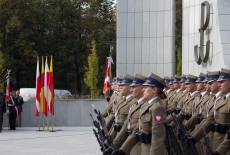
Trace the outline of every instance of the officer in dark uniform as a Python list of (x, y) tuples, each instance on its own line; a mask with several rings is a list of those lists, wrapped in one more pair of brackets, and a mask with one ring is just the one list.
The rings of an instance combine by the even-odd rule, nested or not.
[(9, 97), (9, 101), (7, 101), (7, 105), (9, 110), (8, 109), (9, 117), (10, 130), (16, 130), (15, 125), (16, 121), (17, 109), (16, 105), (17, 107), (17, 102), (18, 101), (14, 100), (13, 96), (15, 96), (14, 92), (15, 93), (14, 91), (12, 94), (12, 95), (14, 95)]
[(19, 96), (20, 93), (18, 89), (16, 92), (16, 96), (14, 97), (13, 97), (15, 101), (16, 102), (17, 102), (18, 116), (18, 125), (16, 122), (17, 125), (15, 126), (21, 127), (22, 117), (21, 116), (22, 110), (22, 106), (24, 103), (23, 97)]

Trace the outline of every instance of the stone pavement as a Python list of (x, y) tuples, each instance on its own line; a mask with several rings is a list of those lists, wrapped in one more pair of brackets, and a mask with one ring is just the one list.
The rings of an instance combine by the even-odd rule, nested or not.
[[(99, 149), (100, 149), (92, 130), (93, 127), (54, 127), (54, 130), (58, 130), (55, 132), (50, 132), (45, 128), (46, 131), (35, 131), (39, 129), (36, 127), (27, 127), (17, 128), (17, 130), (9, 130), (5, 127), (0, 135), (0, 155), (102, 155)], [(51, 130), (51, 126), (49, 129)]]

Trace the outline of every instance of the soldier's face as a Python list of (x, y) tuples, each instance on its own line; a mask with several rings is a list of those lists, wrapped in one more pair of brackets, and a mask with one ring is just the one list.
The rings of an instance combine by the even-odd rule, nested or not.
[(196, 84), (194, 83), (188, 83), (187, 85), (186, 83), (186, 88), (188, 92), (194, 92), (196, 89)]
[(213, 93), (217, 93), (219, 89), (218, 84), (219, 83), (215, 80), (216, 81), (213, 81), (209, 83), (211, 92)]
[(173, 84), (168, 85), (170, 86), (170, 89), (174, 89), (174, 88)]
[(130, 95), (130, 86), (128, 85), (121, 85), (121, 93), (123, 96), (127, 96)]
[(143, 91), (143, 97), (149, 99), (151, 99), (156, 96), (156, 90), (157, 88), (156, 87), (148, 86), (144, 86)]
[(204, 83), (204, 88), (205, 86), (206, 91), (210, 91), (211, 89), (211, 85), (207, 83)]
[(142, 88), (143, 90), (143, 86), (139, 85), (141, 86), (134, 86), (130, 87), (130, 90), (134, 98), (140, 99), (143, 95)]
[(220, 86), (220, 91), (224, 93), (225, 94), (229, 93), (230, 91), (230, 80), (225, 80), (223, 81), (219, 81), (218, 84), (219, 88)]
[(121, 85), (118, 85), (118, 90), (117, 91), (121, 93), (122, 89)]
[(170, 86), (167, 82), (166, 84), (166, 89), (169, 89), (170, 87)]
[(196, 83), (197, 89), (198, 91), (202, 91), (204, 88), (204, 84), (202, 82), (198, 82)]
[(183, 82), (180, 83), (180, 87), (183, 91), (186, 87), (185, 86), (185, 83)]
[(179, 89), (180, 87), (180, 83), (177, 82), (173, 84), (175, 89)]

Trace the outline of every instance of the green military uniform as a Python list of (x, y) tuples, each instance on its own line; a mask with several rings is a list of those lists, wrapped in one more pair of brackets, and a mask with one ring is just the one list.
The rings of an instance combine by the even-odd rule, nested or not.
[[(113, 142), (114, 146), (115, 149), (119, 149), (128, 137), (127, 130), (128, 129), (132, 132), (133, 132), (138, 122), (140, 112), (139, 110), (142, 105), (148, 100), (143, 98), (142, 99), (139, 104), (137, 101), (133, 106), (132, 106), (127, 118), (124, 124), (124, 125), (121, 130), (117, 135)], [(140, 153), (140, 143), (137, 143), (132, 149), (130, 154), (133, 155), (139, 155)]]
[[(120, 149), (124, 151), (127, 154), (129, 154), (130, 150), (135, 146), (137, 142), (135, 132), (139, 131), (138, 130), (143, 133), (152, 133), (151, 139), (151, 143), (145, 144), (147, 143), (141, 143), (141, 148), (140, 155), (152, 155), (167, 154), (167, 152), (164, 143), (166, 133), (164, 125), (166, 122), (166, 112), (159, 98), (158, 98), (149, 104), (148, 102), (142, 107), (140, 117), (140, 121), (138, 125), (140, 125), (140, 130), (139, 130), (139, 126), (137, 126), (133, 133), (128, 138), (125, 142)], [(160, 117), (160, 120), (156, 119), (156, 117)]]
[[(212, 111), (208, 115), (207, 120), (202, 123), (202, 125), (205, 129), (208, 134), (209, 131), (213, 131), (214, 132), (213, 135), (212, 146), (213, 150), (216, 150), (218, 148), (219, 144), (223, 142), (227, 131), (230, 125), (230, 118), (229, 120), (230, 112), (230, 93), (228, 93), (228, 94), (218, 98), (215, 100)], [(218, 80), (216, 81), (222, 81), (229, 80), (230, 78), (230, 70), (222, 69)], [(192, 134), (190, 135), (197, 141), (199, 141), (203, 136), (202, 131), (198, 130)], [(225, 89), (229, 87), (228, 85), (224, 85)], [(230, 151), (228, 151), (227, 154), (228, 155), (230, 154)], [(219, 150), (220, 152), (223, 150)]]
[[(127, 154), (129, 154), (131, 150), (138, 142), (139, 141), (141, 142), (140, 151), (140, 155), (165, 155), (168, 153), (164, 144), (166, 133), (165, 127), (166, 119), (166, 111), (162, 104), (162, 100), (157, 96), (151, 99), (147, 102), (141, 106), (140, 111), (139, 120), (137, 125), (133, 133), (129, 136), (120, 149), (121, 150)], [(156, 86), (160, 89), (163, 90), (164, 86), (164, 80), (156, 75), (155, 74), (151, 74), (143, 85), (147, 87), (146, 89), (151, 89), (152, 86)], [(112, 154), (122, 154), (118, 152), (120, 151), (116, 151)], [(136, 137), (136, 135), (139, 139), (138, 141)]]

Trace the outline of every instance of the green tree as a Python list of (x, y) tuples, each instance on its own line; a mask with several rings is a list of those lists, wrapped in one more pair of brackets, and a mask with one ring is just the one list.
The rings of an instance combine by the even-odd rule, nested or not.
[(85, 76), (84, 80), (86, 84), (89, 88), (91, 93), (91, 98), (96, 98), (98, 95), (98, 90), (99, 90), (97, 86), (98, 82), (98, 58), (96, 50), (96, 44), (94, 39), (92, 42), (92, 52), (88, 57), (88, 67), (85, 67), (86, 71), (86, 78)]
[(181, 75), (182, 73), (182, 0), (176, 0), (176, 26), (175, 41), (175, 45), (176, 61), (176, 73), (177, 75)]
[(178, 75), (182, 75), (182, 51), (179, 49), (177, 52), (177, 64), (176, 68), (177, 66), (176, 71), (177, 76)]
[[(98, 79), (98, 85), (103, 86), (105, 71), (105, 59), (109, 53), (109, 46), (106, 44), (110, 41), (116, 42), (116, 33), (115, 29), (116, 21), (115, 13), (113, 3), (109, 0), (41, 0), (37, 1), (25, 0), (0, 0), (0, 52), (2, 53), (1, 57), (5, 59), (0, 60), (0, 79), (5, 82), (6, 69), (11, 69), (11, 79), (14, 89), (17, 89), (21, 87), (35, 87), (36, 57), (47, 56), (53, 56), (55, 89), (68, 89), (74, 94), (84, 94), (89, 93), (89, 88), (84, 84), (85, 68), (87, 64), (87, 58), (91, 51), (90, 45), (93, 38), (94, 38), (97, 44), (99, 72)], [(115, 74), (115, 65), (113, 65), (112, 70)], [(112, 54), (115, 60), (115, 53)]]

